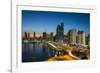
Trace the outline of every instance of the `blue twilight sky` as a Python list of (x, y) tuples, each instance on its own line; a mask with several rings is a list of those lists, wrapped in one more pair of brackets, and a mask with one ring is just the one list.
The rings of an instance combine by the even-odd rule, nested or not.
[(69, 29), (70, 29), (74, 28), (78, 30), (82, 30), (88, 33), (90, 32), (90, 14), (88, 13), (76, 13), (72, 12), (74, 13), (70, 12), (59, 12), (43, 11), (36, 11), (26, 10), (22, 10), (22, 29), (23, 31), (34, 32), (41, 32), (39, 33), (45, 32), (45, 31), (49, 33), (52, 32), (56, 32), (57, 25), (61, 23), (62, 22), (64, 22), (64, 33), (67, 33)]

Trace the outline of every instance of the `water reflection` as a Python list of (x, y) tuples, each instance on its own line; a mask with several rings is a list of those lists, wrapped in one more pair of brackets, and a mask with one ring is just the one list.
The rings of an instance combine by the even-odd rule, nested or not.
[(22, 44), (22, 62), (33, 62), (44, 61), (48, 59), (49, 58), (54, 56), (54, 51), (50, 49), (49, 49), (41, 43), (26, 43)]

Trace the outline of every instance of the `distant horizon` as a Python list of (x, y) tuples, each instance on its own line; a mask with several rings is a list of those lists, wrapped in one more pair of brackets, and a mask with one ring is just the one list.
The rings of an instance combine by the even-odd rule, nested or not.
[(57, 25), (58, 25), (62, 22), (64, 22), (64, 34), (65, 34), (71, 29), (75, 29), (86, 32), (86, 33), (90, 34), (90, 14), (88, 13), (80, 13), (64, 12), (59, 12), (43, 11), (38, 11), (26, 10), (22, 10), (22, 31), (25, 32), (36, 32), (40, 33), (45, 32), (49, 33), (52, 32), (56, 33), (56, 31)]

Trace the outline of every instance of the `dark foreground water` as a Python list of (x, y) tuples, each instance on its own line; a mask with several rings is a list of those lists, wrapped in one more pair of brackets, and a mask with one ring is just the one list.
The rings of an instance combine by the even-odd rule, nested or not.
[(49, 58), (53, 57), (54, 55), (53, 50), (50, 49), (44, 46), (43, 44), (39, 43), (33, 43), (35, 44), (31, 43), (26, 43), (22, 44), (22, 62), (34, 62), (45, 61)]

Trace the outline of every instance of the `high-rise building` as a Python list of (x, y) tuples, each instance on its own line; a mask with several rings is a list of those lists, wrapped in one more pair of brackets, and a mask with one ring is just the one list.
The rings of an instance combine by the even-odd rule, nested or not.
[(24, 35), (25, 39), (28, 39), (29, 37), (29, 33), (28, 32), (24, 32), (23, 37)]
[(77, 40), (78, 45), (79, 44), (86, 45), (86, 39), (85, 32), (83, 31), (78, 31)]
[(71, 44), (76, 44), (76, 42), (77, 30), (75, 29), (70, 29), (68, 33), (68, 42)]
[(34, 31), (33, 36), (34, 34), (34, 40), (36, 37), (36, 33)]
[(90, 45), (90, 36), (91, 35), (87, 34), (86, 39), (86, 45)]
[(64, 23), (62, 22), (61, 24), (57, 26), (56, 33), (56, 40), (59, 42), (63, 41), (64, 33)]
[(50, 40), (54, 41), (54, 33), (52, 31), (50, 34)]
[(47, 37), (47, 33), (45, 32), (43, 32), (43, 39), (46, 39)]

